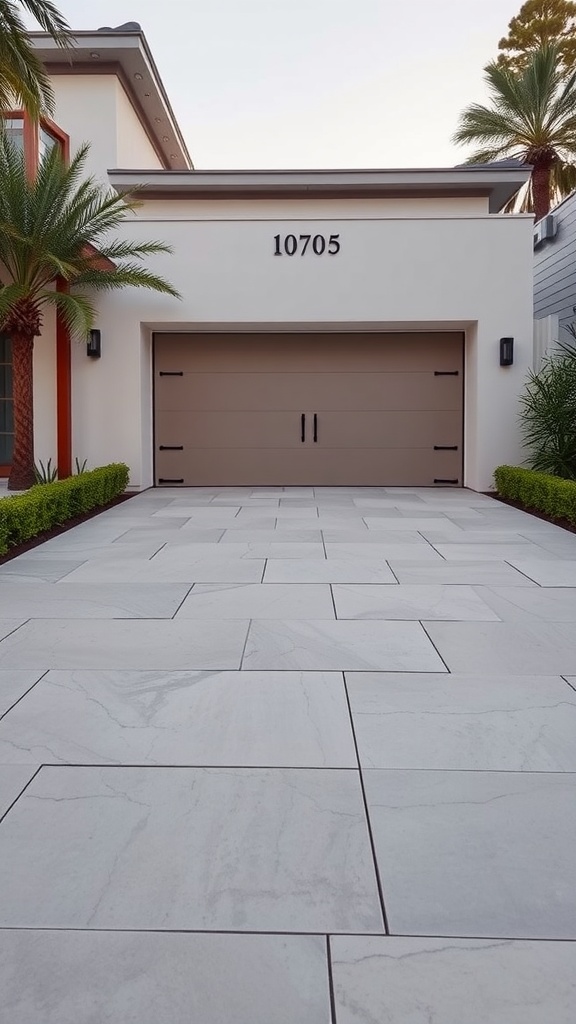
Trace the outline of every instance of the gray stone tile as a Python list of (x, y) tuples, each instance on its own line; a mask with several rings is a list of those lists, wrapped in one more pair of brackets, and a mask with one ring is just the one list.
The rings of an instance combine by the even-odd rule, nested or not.
[(131, 582), (174, 583), (184, 583), (188, 584), (218, 582), (232, 583), (257, 582), (261, 580), (265, 565), (264, 559), (248, 558), (241, 560), (234, 557), (217, 559), (211, 556), (207, 558), (198, 557), (189, 560), (142, 561), (138, 563), (120, 564), (116, 561), (88, 563), (76, 570), (60, 582), (63, 587), (75, 583), (126, 583)]
[(317, 932), (384, 931), (358, 775), (353, 771), (233, 769), (46, 767), (40, 773), (9, 814), (0, 830), (0, 925), (6, 927)]
[(568, 1024), (572, 1024), (576, 997), (576, 945), (563, 942), (541, 942), (460, 940), (359, 936), (336, 936), (331, 941), (333, 979), (338, 1024), (470, 1024)]
[(319, 528), (311, 529), (276, 529), (272, 530), (266, 529), (256, 530), (246, 527), (244, 529), (226, 530), (220, 542), (221, 545), (235, 544), (243, 542), (248, 543), (301, 543), (322, 542), (322, 536)]
[(7, 637), (19, 629), (26, 621), (26, 616), (21, 616), (17, 618), (4, 618), (0, 619), (0, 640)]
[(271, 559), (267, 562), (264, 577), (264, 583), (367, 583), (396, 584), (396, 578), (385, 561), (363, 559), (353, 560), (340, 560), (332, 558), (328, 560), (293, 560)]
[(483, 587), (475, 588), (478, 594), (497, 614), (503, 621), (524, 623), (528, 624), (531, 620), (557, 622), (576, 622), (576, 589), (564, 588), (552, 588)]
[(301, 620), (277, 621), (252, 621), (243, 660), (243, 668), (258, 670), (279, 670), (283, 669), (319, 671), (369, 670), (378, 669), (384, 671), (444, 671), (444, 665), (419, 623), (411, 622), (400, 623), (314, 620)]
[(326, 543), (326, 554), (328, 559), (348, 560), (369, 559), (400, 560), (442, 564), (443, 560), (441, 555), (429, 544), (403, 543), (399, 541), (382, 544), (376, 544), (367, 542), (359, 543)]
[(366, 516), (364, 520), (369, 530), (373, 532), (386, 531), (396, 533), (402, 533), (440, 531), (449, 531), (453, 534), (459, 534), (459, 529), (451, 524), (449, 520), (440, 513), (441, 518), (428, 518), (418, 517), (410, 518), (399, 516), (392, 519), (388, 518), (383, 520), (380, 515), (378, 517)]
[(576, 587), (576, 560), (568, 560), (554, 557), (549, 552), (549, 557), (546, 561), (541, 559), (535, 560), (520, 556), (516, 558), (510, 559), (512, 565), (536, 583), (544, 587)]
[(366, 768), (510, 771), (555, 771), (576, 772), (576, 695), (559, 676), (475, 676), (444, 674), (415, 674), (347, 673), (346, 678), (361, 763)]
[(413, 562), (391, 559), (390, 566), (401, 584), (492, 585), (534, 587), (534, 582), (505, 562), (480, 561), (463, 563), (453, 562), (444, 562), (431, 565), (424, 563), (420, 565)]
[(522, 543), (499, 544), (477, 543), (444, 543), (435, 545), (437, 551), (448, 561), (462, 561), (466, 562), (487, 560), (512, 562), (514, 565), (518, 559), (537, 560), (549, 560), (555, 557), (552, 553), (526, 541)]
[(17, 581), (0, 588), (0, 615), (8, 614), (9, 610), (23, 619), (39, 618), (81, 619), (86, 618), (170, 618), (176, 611), (190, 588), (184, 584), (136, 583), (89, 584), (69, 583), (64, 587), (45, 582), (25, 583)]
[(163, 620), (76, 620), (72, 628), (67, 620), (40, 619), (30, 621), (0, 643), (0, 668), (59, 669), (97, 668), (102, 669), (239, 669), (248, 625), (246, 621), (202, 622)]
[(335, 585), (333, 589), (335, 605), (338, 619), (439, 620), (455, 620), (498, 621), (498, 616), (470, 586), (460, 586), (424, 585), (420, 586), (400, 585), (393, 588), (387, 586), (350, 584), (346, 585)]
[(0, 670), (0, 716), (5, 714), (13, 704), (17, 701), (40, 679), (43, 674), (43, 670), (31, 670), (14, 669), (10, 670)]
[(468, 622), (426, 622), (426, 630), (452, 672), (473, 673), (494, 675), (501, 674), (556, 674), (561, 675), (572, 672), (576, 664), (576, 631), (572, 623), (541, 622), (529, 621), (524, 625), (507, 622), (488, 623)]
[(531, 544), (529, 540), (516, 531), (499, 531), (495, 529), (482, 531), (478, 530), (472, 530), (466, 531), (449, 525), (446, 527), (442, 526), (439, 530), (437, 524), (434, 529), (426, 529), (422, 531), (423, 536), (432, 544), (438, 547), (443, 544), (449, 547), (460, 545), (473, 546), (480, 545), (484, 546), (505, 545), (514, 546)]
[(0, 568), (0, 583), (11, 577), (19, 577), (25, 580), (29, 578), (50, 581), (59, 580), (70, 573), (81, 565), (83, 560), (74, 558), (38, 556), (34, 555), (21, 555), (3, 564)]
[(335, 619), (335, 614), (329, 585), (300, 584), (197, 584), (192, 589), (178, 611), (176, 619), (294, 619)]
[(323, 529), (323, 537), (327, 545), (338, 544), (369, 544), (371, 548), (376, 545), (394, 548), (397, 544), (424, 547), (428, 546), (426, 540), (416, 530), (395, 532), (390, 530), (372, 530), (364, 529), (363, 533), (359, 530), (352, 531), (347, 529)]
[(219, 1024), (234, 1020), (256, 1024), (326, 1024), (330, 1016), (325, 937), (311, 936), (30, 931), (0, 931), (0, 979), (4, 1010), (11, 1024), (105, 1024)]
[(576, 888), (574, 884), (574, 862), (576, 855), (576, 776), (572, 774), (545, 774), (484, 772), (364, 771), (364, 783), (390, 929), (393, 934), (504, 938), (576, 939)]
[(102, 671), (52, 671), (0, 723), (0, 763), (36, 764), (45, 763), (276, 767), (356, 767), (356, 759), (343, 680), (341, 673)]
[(5, 764), (7, 765), (0, 765), (0, 817), (6, 814), (10, 806), (19, 796), (33, 776), (39, 765)]
[[(218, 543), (224, 532), (224, 528), (210, 529), (201, 529), (187, 530), (184, 535), (181, 530), (172, 530), (154, 531), (155, 535), (158, 534), (159, 542), (157, 549), (162, 544), (181, 539), (183, 543), (205, 543), (213, 544)], [(129, 545), (135, 543), (141, 543), (145, 536), (145, 531), (141, 530), (130, 530), (118, 538), (114, 544), (114, 551), (117, 545)]]

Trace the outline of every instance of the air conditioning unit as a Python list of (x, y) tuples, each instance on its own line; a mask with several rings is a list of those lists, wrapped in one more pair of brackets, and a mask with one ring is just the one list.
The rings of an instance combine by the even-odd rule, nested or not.
[(536, 248), (546, 240), (554, 238), (557, 232), (557, 226), (556, 219), (553, 214), (549, 214), (538, 222), (535, 227), (533, 236), (534, 242), (534, 248)]

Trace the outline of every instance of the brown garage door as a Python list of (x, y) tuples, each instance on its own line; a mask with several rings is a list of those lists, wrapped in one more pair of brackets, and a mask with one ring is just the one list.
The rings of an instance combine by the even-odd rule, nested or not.
[(157, 484), (210, 485), (429, 485), (461, 482), (462, 450), (463, 336), (455, 333), (401, 334), (337, 334), (214, 334), (204, 335), (156, 334), (155, 339), (155, 463)]

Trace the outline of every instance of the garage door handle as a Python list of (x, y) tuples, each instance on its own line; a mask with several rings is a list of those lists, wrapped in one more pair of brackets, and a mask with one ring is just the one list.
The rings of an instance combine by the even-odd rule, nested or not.
[(317, 443), (318, 437), (318, 433), (317, 429), (318, 425), (318, 418), (316, 413), (314, 414), (313, 425), (313, 439), (314, 443)]
[(305, 442), (306, 424), (306, 418), (304, 413), (302, 414), (301, 415), (301, 442), (303, 443)]

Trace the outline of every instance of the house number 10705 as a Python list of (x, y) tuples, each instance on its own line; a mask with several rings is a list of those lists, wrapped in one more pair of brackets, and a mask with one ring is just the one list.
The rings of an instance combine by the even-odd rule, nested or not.
[(340, 252), (340, 234), (331, 234), (328, 238), (321, 234), (302, 234), (298, 235), (290, 234), (283, 236), (277, 233), (274, 237), (275, 246), (274, 255), (303, 256), (308, 252), (312, 252), (315, 256), (330, 255), (335, 255)]

